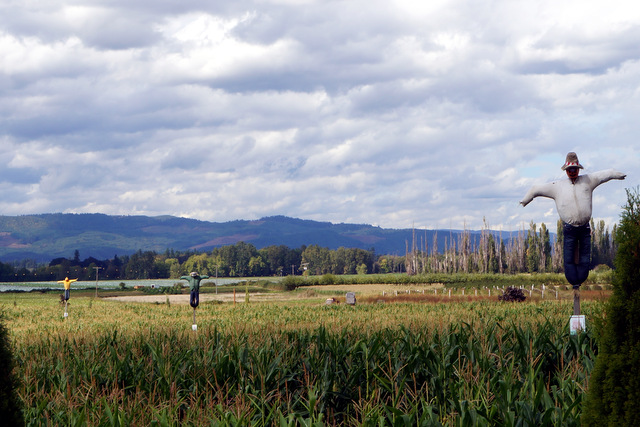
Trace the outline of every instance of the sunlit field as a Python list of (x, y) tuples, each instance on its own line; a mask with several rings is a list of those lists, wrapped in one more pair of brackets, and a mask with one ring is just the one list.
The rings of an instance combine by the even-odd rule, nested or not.
[[(344, 304), (344, 285), (271, 293), (271, 301), (258, 300), (259, 289), (238, 286), (233, 303), (231, 289), (219, 289), (219, 298), (203, 302), (197, 310), (197, 330), (193, 330), (193, 309), (181, 301), (188, 295), (155, 296), (154, 302), (125, 302), (104, 291), (97, 300), (90, 291), (72, 293), (66, 319), (58, 293), (0, 294), (5, 321), (14, 342), (21, 396), (28, 425), (264, 425), (296, 425), (318, 423), (333, 425), (441, 425), (578, 425), (582, 400), (597, 351), (593, 333), (598, 324), (587, 322), (587, 331), (571, 336), (568, 323), (573, 308), (569, 291), (529, 290), (527, 303), (499, 303), (496, 289), (490, 297), (488, 290), (456, 289), (451, 294), (443, 286), (427, 286), (417, 289), (356, 287), (357, 305)], [(589, 320), (599, 317), (607, 290), (584, 290), (582, 310)], [(324, 300), (333, 296), (342, 303), (327, 305)]]

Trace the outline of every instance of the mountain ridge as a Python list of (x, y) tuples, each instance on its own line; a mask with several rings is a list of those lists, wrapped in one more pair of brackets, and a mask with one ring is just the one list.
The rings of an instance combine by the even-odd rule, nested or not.
[[(139, 250), (162, 252), (168, 249), (207, 251), (219, 246), (230, 245), (242, 241), (252, 244), (258, 248), (274, 245), (284, 245), (291, 248), (313, 245), (335, 249), (342, 247), (373, 249), (377, 254), (404, 255), (407, 247), (411, 245), (415, 233), (418, 247), (424, 247), (425, 240), (430, 251), (437, 232), (446, 233), (448, 239), (457, 238), (461, 231), (445, 230), (387, 229), (367, 224), (333, 223), (295, 218), (279, 215), (261, 218), (257, 220), (236, 220), (224, 222), (212, 222), (166, 215), (152, 217), (140, 215), (109, 215), (98, 213), (49, 213), (15, 216), (0, 216), (0, 261), (6, 262), (28, 259), (44, 262), (60, 257), (71, 257), (77, 249), (82, 256), (103, 259), (132, 254)], [(443, 251), (445, 239), (439, 238), (438, 243), (439, 251)], [(470, 231), (474, 235), (480, 232)]]

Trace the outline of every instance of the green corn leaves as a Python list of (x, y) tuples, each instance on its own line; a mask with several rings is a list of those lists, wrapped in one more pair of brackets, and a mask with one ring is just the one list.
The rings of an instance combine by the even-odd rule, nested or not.
[[(177, 306), (111, 303), (97, 299), (89, 310), (86, 301), (77, 300), (72, 316), (63, 321), (57, 306), (24, 299), (18, 304), (5, 306), (7, 325), (14, 343), (15, 374), (20, 378), (19, 393), (27, 425), (293, 425), (439, 425), (462, 426), (503, 425), (578, 425), (583, 398), (597, 349), (589, 327), (586, 333), (570, 336), (568, 322), (569, 305), (555, 302), (512, 304), (484, 302), (435, 304), (369, 304), (330, 306), (294, 303), (282, 304), (203, 305), (199, 310), (198, 333), (191, 331), (189, 314)], [(594, 302), (582, 307), (589, 317), (598, 308)], [(37, 322), (26, 321), (29, 312)]]

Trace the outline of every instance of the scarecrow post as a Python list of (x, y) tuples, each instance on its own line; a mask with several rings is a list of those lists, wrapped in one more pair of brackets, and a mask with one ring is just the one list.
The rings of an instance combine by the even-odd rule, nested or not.
[[(573, 315), (576, 316), (580, 316), (580, 286), (576, 287), (574, 286), (573, 291), (574, 289), (573, 308)], [(575, 251), (574, 252), (574, 263), (577, 264), (579, 263), (579, 248), (576, 247)]]
[(590, 221), (592, 213), (592, 191), (601, 184), (613, 179), (623, 180), (627, 175), (612, 169), (581, 175), (579, 170), (584, 168), (580, 165), (576, 152), (569, 152), (561, 169), (566, 172), (567, 178), (545, 184), (532, 186), (520, 203), (524, 206), (528, 204), (536, 197), (545, 197), (554, 199), (559, 216), (563, 222), (563, 254), (565, 277), (572, 286), (574, 291), (574, 314), (570, 320), (571, 333), (575, 333), (579, 329), (584, 329), (584, 316), (580, 316), (580, 286), (588, 279), (589, 272), (591, 249), (591, 236)]

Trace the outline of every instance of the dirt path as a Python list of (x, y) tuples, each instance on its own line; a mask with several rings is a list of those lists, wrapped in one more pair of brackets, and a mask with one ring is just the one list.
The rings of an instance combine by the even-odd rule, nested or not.
[[(250, 293), (250, 301), (254, 302), (273, 301), (283, 301), (295, 299), (301, 299), (320, 298), (312, 291), (329, 291), (339, 293), (354, 292), (360, 296), (376, 294), (382, 295), (383, 291), (389, 293), (396, 291), (399, 293), (420, 293), (424, 290), (429, 290), (433, 291), (434, 288), (443, 288), (442, 284), (423, 285), (356, 284), (358, 285), (327, 285), (303, 287), (296, 292), (260, 293)], [(104, 298), (116, 301), (128, 302), (151, 303), (161, 304), (167, 302), (168, 297), (170, 304), (189, 304), (189, 294), (173, 295), (163, 295), (148, 295), (126, 296), (110, 297)], [(200, 302), (220, 301), (226, 303), (235, 301), (232, 293), (225, 293), (218, 294), (200, 293)], [(238, 291), (235, 298), (237, 303), (244, 303), (245, 296), (243, 291)]]
[[(180, 304), (189, 305), (189, 294), (182, 295), (145, 295), (129, 296), (107, 297), (103, 299), (125, 302), (146, 303), (152, 303), (159, 304), (166, 303), (168, 298), (170, 304)], [(249, 300), (253, 302), (260, 301), (273, 301), (289, 299), (286, 295), (282, 294), (267, 293), (252, 293)], [(200, 294), (200, 303), (215, 301), (226, 302), (233, 302), (234, 298), (233, 294), (223, 293), (225, 294)], [(244, 293), (237, 293), (235, 299), (237, 303), (244, 303), (245, 299)]]

